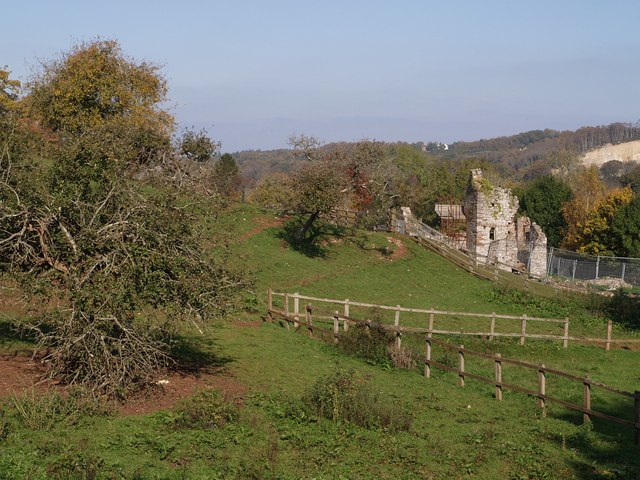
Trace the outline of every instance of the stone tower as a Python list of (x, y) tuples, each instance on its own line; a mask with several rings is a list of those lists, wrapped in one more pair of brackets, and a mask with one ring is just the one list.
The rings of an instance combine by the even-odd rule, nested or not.
[(488, 180), (484, 178), (481, 169), (473, 169), (471, 173), (466, 194), (464, 210), (467, 220), (467, 250), (471, 253), (481, 257), (487, 257), (493, 260), (511, 265), (516, 263), (513, 258), (517, 256), (517, 248), (514, 256), (508, 247), (508, 243), (516, 243), (516, 227), (514, 219), (519, 206), (518, 199), (507, 189), (492, 186)]
[(547, 239), (541, 227), (527, 217), (515, 218), (519, 205), (518, 199), (507, 189), (492, 186), (488, 180), (484, 178), (480, 169), (473, 169), (471, 173), (467, 189), (464, 208), (467, 219), (467, 250), (479, 260), (498, 264), (500, 268), (507, 269), (528, 270), (531, 275), (541, 277), (546, 274), (547, 262)]

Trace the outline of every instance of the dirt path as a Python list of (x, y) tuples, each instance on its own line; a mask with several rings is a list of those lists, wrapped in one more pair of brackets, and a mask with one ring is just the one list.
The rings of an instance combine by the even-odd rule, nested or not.
[(257, 224), (254, 228), (237, 238), (237, 242), (241, 242), (246, 240), (260, 233), (266, 229), (273, 227), (282, 226), (284, 222), (284, 218), (263, 217), (259, 217), (254, 220)]
[(391, 254), (390, 259), (395, 260), (403, 258), (408, 256), (409, 252), (408, 248), (402, 240), (390, 236), (386, 236), (387, 240), (391, 243), (393, 243), (396, 247), (395, 251)]

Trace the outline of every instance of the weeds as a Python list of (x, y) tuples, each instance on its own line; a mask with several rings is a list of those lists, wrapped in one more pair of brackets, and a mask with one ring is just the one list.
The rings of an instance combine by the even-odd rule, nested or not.
[(415, 357), (413, 353), (409, 348), (403, 347), (389, 346), (387, 349), (387, 353), (392, 363), (395, 368), (407, 369), (410, 370), (415, 368), (417, 364)]
[(9, 424), (4, 410), (0, 410), (0, 442), (1, 442), (7, 438), (9, 431)]
[(335, 422), (348, 422), (366, 428), (382, 428), (393, 431), (405, 431), (410, 428), (412, 421), (411, 416), (395, 406), (384, 401), (380, 395), (373, 393), (364, 379), (356, 377), (353, 371), (340, 370), (330, 376), (322, 378), (306, 393), (303, 399), (313, 410), (316, 415), (329, 419)]
[(238, 416), (238, 409), (233, 403), (222, 397), (218, 391), (211, 389), (201, 391), (190, 397), (179, 402), (174, 411), (176, 415), (174, 422), (179, 426), (186, 428), (191, 428), (210, 429), (223, 427), (228, 423), (237, 420)]
[(29, 393), (13, 397), (10, 402), (15, 409), (19, 419), (26, 428), (33, 430), (49, 430), (58, 424), (74, 425), (83, 417), (110, 414), (110, 409), (102, 400), (94, 397), (81, 388), (73, 388), (66, 395), (56, 392), (51, 392), (43, 394), (37, 394), (34, 389)]
[(534, 312), (538, 315), (558, 318), (569, 317), (573, 320), (577, 320), (579, 324), (586, 326), (597, 326), (603, 324), (603, 317), (607, 315), (607, 299), (598, 295), (574, 295), (556, 299), (538, 297), (527, 292), (508, 288), (495, 287), (483, 295), (486, 301), (516, 308), (521, 311)]

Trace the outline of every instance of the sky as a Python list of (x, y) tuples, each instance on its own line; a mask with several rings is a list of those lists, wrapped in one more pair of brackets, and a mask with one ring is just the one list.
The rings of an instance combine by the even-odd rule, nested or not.
[(546, 0), (527, 1), (508, 0), (350, 0), (120, 1), (1, 1), (0, 66), (7, 65), (13, 77), (25, 81), (45, 63), (81, 42), (98, 38), (118, 40), (125, 54), (137, 61), (159, 63), (170, 87), (168, 107), (181, 128), (206, 129), (212, 138), (222, 143), (222, 152), (286, 148), (290, 134), (308, 134), (327, 142), (367, 139), (411, 142), (476, 140), (547, 128), (561, 130), (640, 119), (640, 37), (636, 23), (640, 17), (640, 1)]

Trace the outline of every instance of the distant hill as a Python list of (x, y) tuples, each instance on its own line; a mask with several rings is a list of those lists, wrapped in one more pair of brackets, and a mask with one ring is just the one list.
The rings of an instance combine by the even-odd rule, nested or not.
[[(550, 129), (529, 131), (514, 135), (474, 141), (461, 141), (448, 145), (444, 148), (429, 148), (434, 145), (445, 146), (439, 142), (419, 142), (412, 145), (417, 149), (433, 155), (437, 158), (450, 159), (472, 158), (485, 159), (496, 165), (502, 173), (516, 179), (532, 179), (558, 168), (558, 164), (570, 158), (582, 158), (586, 164), (596, 164), (600, 166), (611, 161), (640, 161), (640, 124), (618, 123), (608, 125), (591, 127), (583, 127), (575, 131), (559, 131)], [(263, 176), (278, 172), (287, 172), (295, 168), (296, 160), (291, 149), (286, 149), (261, 151), (257, 150), (237, 152), (233, 154), (241, 169), (247, 187), (251, 187)]]
[(448, 150), (435, 153), (452, 157), (481, 157), (504, 167), (511, 173), (520, 178), (531, 178), (558, 166), (553, 164), (556, 159), (551, 158), (553, 153), (562, 152), (578, 156), (590, 151), (609, 144), (613, 145), (640, 140), (640, 124), (614, 123), (606, 126), (583, 127), (575, 131), (537, 130), (522, 133), (510, 136), (471, 142), (457, 142), (450, 145)]

